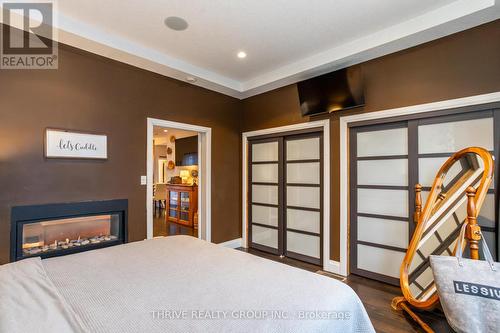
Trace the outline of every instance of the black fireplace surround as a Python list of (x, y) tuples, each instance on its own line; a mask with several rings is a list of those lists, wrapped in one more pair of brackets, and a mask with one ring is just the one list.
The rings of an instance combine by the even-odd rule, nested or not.
[(126, 243), (127, 239), (127, 229), (128, 199), (119, 199), (118, 200), (96, 201), (13, 207), (11, 211), (11, 231), (10, 260), (14, 261), (37, 256), (45, 258), (69, 254)]

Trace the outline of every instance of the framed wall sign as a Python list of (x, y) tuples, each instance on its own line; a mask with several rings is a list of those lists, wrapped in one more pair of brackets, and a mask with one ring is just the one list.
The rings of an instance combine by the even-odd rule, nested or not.
[(107, 159), (107, 135), (94, 134), (68, 130), (47, 128), (45, 135), (45, 158), (61, 158), (84, 159)]

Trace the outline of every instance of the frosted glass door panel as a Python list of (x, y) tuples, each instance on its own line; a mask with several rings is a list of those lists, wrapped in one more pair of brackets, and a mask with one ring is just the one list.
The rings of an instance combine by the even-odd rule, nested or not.
[(252, 162), (276, 161), (278, 161), (278, 157), (279, 152), (278, 147), (278, 142), (273, 142), (252, 144)]
[(291, 186), (287, 186), (287, 194), (286, 192), (287, 200), (287, 206), (301, 207), (308, 208), (320, 209), (320, 187), (305, 187)]
[(250, 246), (277, 255), (285, 255), (292, 258), (318, 265), (321, 263), (322, 203), (322, 159), (321, 152), (322, 134), (308, 131), (300, 132), (295, 131), (273, 137), (257, 138), (250, 140), (249, 183), (251, 197), (248, 204), (248, 228), (250, 236)]
[(482, 226), (491, 227), (495, 228), (495, 196), (492, 192), (491, 194), (487, 194), (484, 202), (483, 203), (478, 219), (478, 223)]
[(252, 182), (278, 183), (278, 166), (277, 162), (272, 164), (256, 164), (252, 165)]
[(358, 240), (373, 243), (398, 247), (403, 248), (407, 248), (408, 244), (408, 222), (384, 219), (364, 217), (362, 216), (358, 216), (357, 223), (357, 232)]
[(321, 183), (320, 182), (320, 162), (314, 162), (312, 163), (291, 163), (287, 164), (287, 173), (286, 177), (287, 179), (287, 183), (317, 184)]
[(289, 251), (315, 258), (320, 258), (320, 237), (288, 231), (287, 232), (287, 251)]
[[(413, 231), (416, 226), (412, 220), (414, 208), (414, 186), (418, 183), (423, 186), (422, 193), (423, 204), (427, 204), (428, 190), (432, 185), (439, 170), (447, 159), (454, 153), (464, 148), (474, 146), (493, 151), (495, 146), (496, 125), (497, 110), (485, 109), (485, 111), (420, 118), (413, 117), (384, 120), (379, 124), (362, 124), (358, 127), (351, 127), (349, 136), (351, 153), (349, 157), (351, 207), (350, 218), (351, 223), (352, 251), (350, 257), (350, 268), (352, 273), (373, 278), (396, 285), (399, 281), (399, 269)], [(425, 257), (432, 253), (443, 253), (447, 256), (452, 251), (456, 233), (460, 225), (466, 218), (466, 200), (454, 204), (454, 214), (446, 212), (432, 228), (433, 235), (426, 233), (419, 249)], [(494, 219), (498, 216), (497, 198), (494, 193), (495, 187), (493, 182), (477, 218), (490, 247), (496, 252), (498, 245), (496, 230), (498, 222)], [(445, 193), (453, 181), (464, 174), (469, 168), (476, 169), (475, 161), (469, 157), (455, 163), (448, 172), (443, 182)], [(424, 287), (432, 280), (431, 275), (420, 256), (415, 256), (411, 269), (415, 269), (420, 265), (416, 284), (410, 284), (410, 288), (415, 289), (415, 295), (420, 294), (418, 283)]]
[(252, 225), (252, 242), (258, 244), (262, 245), (276, 249), (278, 248), (278, 230), (274, 229), (262, 227), (256, 225)]
[(472, 146), (476, 146), (484, 148), (488, 150), (493, 150), (493, 118), (483, 118), (481, 119), (467, 120), (454, 122), (440, 123), (428, 125), (421, 125), (418, 129), (418, 145), (420, 154), (427, 153), (436, 153), (455, 152), (464, 148)]
[(357, 190), (358, 196), (357, 207), (358, 205), (358, 213), (376, 214), (381, 215), (401, 217), (408, 217), (408, 190), (401, 190), (365, 189), (361, 188)]
[(286, 161), (301, 160), (320, 159), (320, 140), (319, 136), (314, 138), (288, 140), (286, 143)]
[(287, 209), (287, 216), (286, 214), (287, 222), (287, 228), (299, 230), (316, 233), (320, 233), (320, 212), (313, 211), (309, 211), (293, 209)]
[(406, 253), (359, 244), (357, 246), (357, 262), (359, 268), (368, 271), (374, 272), (399, 279), (399, 272), (402, 261)]
[(278, 185), (252, 185), (252, 202), (257, 203), (269, 204), (276, 205), (278, 204)]
[(395, 129), (391, 129), (377, 131), (361, 132), (357, 134), (357, 153), (358, 157), (379, 156), (402, 155), (407, 155), (408, 149), (407, 128), (399, 128)]
[[(482, 233), (490, 251), (495, 261), (497, 261), (496, 256), (496, 246), (495, 233), (493, 232), (482, 231)], [(480, 251), (482, 260), (485, 260), (483, 255), (482, 252), (483, 251)]]
[[(448, 157), (437, 157), (435, 158), (420, 158), (418, 162), (419, 164), (419, 183), (423, 186), (428, 187), (432, 186), (432, 184), (439, 170)], [(446, 177), (444, 181), (445, 186), (459, 174), (462, 169), (460, 163), (454, 163), (448, 172)]]
[[(285, 174), (285, 205), (284, 209), (285, 225), (285, 231), (284, 238), (287, 256), (297, 259), (319, 264), (320, 255), (321, 211), (321, 176), (321, 140), (319, 136), (314, 137), (307, 133), (305, 137), (294, 137), (286, 139), (285, 148), (286, 155)], [(316, 208), (318, 211), (307, 210)], [(319, 234), (314, 235), (308, 233)]]
[(403, 186), (408, 186), (408, 159), (387, 159), (385, 160), (361, 160), (357, 162), (358, 170), (357, 168), (358, 185), (380, 185)]
[(252, 222), (262, 224), (274, 226), (278, 226), (278, 207), (271, 207), (255, 205), (252, 205)]

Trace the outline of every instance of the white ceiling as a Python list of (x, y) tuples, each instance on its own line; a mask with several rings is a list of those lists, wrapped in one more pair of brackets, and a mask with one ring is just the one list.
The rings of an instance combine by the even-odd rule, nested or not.
[[(492, 0), (230, 0), (58, 0), (58, 13), (59, 41), (182, 80), (190, 76), (198, 78), (195, 84), (239, 98), (243, 98), (333, 70), (409, 47), (490, 21), (500, 17), (499, 5)], [(186, 31), (174, 31), (165, 27), (164, 19), (169, 16), (180, 16), (190, 24)], [(246, 59), (238, 59), (235, 54), (242, 49), (249, 55)]]

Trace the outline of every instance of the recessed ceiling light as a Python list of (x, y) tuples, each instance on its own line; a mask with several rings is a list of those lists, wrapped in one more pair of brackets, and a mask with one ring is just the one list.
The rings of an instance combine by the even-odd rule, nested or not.
[(237, 57), (241, 59), (243, 59), (247, 57), (247, 56), (246, 52), (242, 51), (241, 51), (237, 53)]
[(176, 31), (182, 31), (187, 29), (188, 28), (188, 24), (186, 20), (180, 17), (174, 16), (169, 16), (171, 17), (167, 17), (164, 21), (164, 24), (169, 28)]
[(197, 80), (195, 77), (189, 76), (187, 78), (186, 76), (186, 81), (187, 81), (191, 83), (195, 83)]
[(167, 133), (169, 131), (166, 129), (164, 129), (163, 132)]

